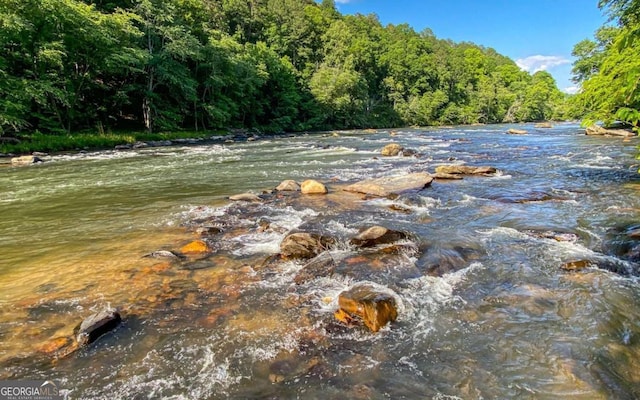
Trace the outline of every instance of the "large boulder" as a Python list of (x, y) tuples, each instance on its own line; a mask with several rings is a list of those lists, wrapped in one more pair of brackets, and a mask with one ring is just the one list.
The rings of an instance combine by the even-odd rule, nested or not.
[(333, 239), (321, 235), (302, 232), (297, 233), (292, 233), (284, 238), (280, 245), (280, 253), (283, 259), (309, 259), (314, 257), (327, 249), (334, 242)]
[(350, 243), (358, 247), (371, 247), (383, 244), (388, 244), (407, 238), (406, 234), (402, 232), (391, 230), (381, 226), (373, 226), (363, 230), (355, 237), (350, 240)]
[(381, 155), (384, 156), (396, 156), (400, 154), (403, 150), (403, 147), (396, 143), (392, 143), (387, 145), (381, 150)]
[(350, 325), (351, 324), (361, 322), (373, 332), (377, 332), (388, 323), (396, 320), (398, 315), (398, 308), (396, 300), (390, 290), (379, 287), (370, 283), (360, 283), (339, 294), (339, 308), (334, 315), (337, 319)]
[(14, 166), (24, 166), (43, 162), (43, 160), (36, 156), (31, 155), (27, 155), (25, 156), (15, 157), (11, 159), (11, 164)]
[(497, 172), (496, 168), (487, 166), (477, 166), (455, 165), (444, 165), (436, 167), (436, 173), (444, 174), (463, 175), (487, 175), (494, 174)]
[(328, 191), (325, 185), (315, 180), (307, 180), (301, 183), (301, 190), (302, 194), (327, 194)]
[(527, 134), (527, 131), (525, 130), (521, 130), (512, 128), (507, 131), (508, 134), (513, 134), (518, 135)]
[(92, 343), (104, 334), (116, 328), (121, 322), (121, 317), (119, 313), (116, 309), (105, 309), (90, 316), (83, 320), (81, 324), (76, 329), (76, 340), (79, 345), (84, 345)]
[(373, 196), (384, 197), (394, 194), (399, 194), (406, 191), (415, 190), (420, 190), (428, 186), (434, 180), (429, 173), (412, 173), (410, 174), (373, 179), (364, 180), (345, 187), (343, 190), (350, 192), (360, 193)]
[(607, 129), (601, 126), (595, 124), (586, 128), (585, 132), (587, 135), (610, 136), (615, 136), (628, 137), (635, 136), (635, 133), (627, 130), (621, 129)]
[(292, 180), (286, 180), (282, 182), (276, 187), (276, 190), (281, 191), (292, 191), (297, 192), (295, 191), (300, 191), (301, 187), (300, 186), (296, 181)]

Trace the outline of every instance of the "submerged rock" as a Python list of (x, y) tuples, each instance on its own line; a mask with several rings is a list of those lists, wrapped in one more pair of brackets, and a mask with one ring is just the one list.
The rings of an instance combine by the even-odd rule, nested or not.
[(396, 143), (392, 143), (383, 147), (381, 151), (381, 155), (384, 156), (396, 156), (400, 154), (404, 149), (403, 147)]
[(324, 194), (329, 193), (325, 185), (315, 180), (307, 180), (301, 183), (301, 190), (302, 194)]
[(514, 129), (512, 128), (507, 131), (508, 134), (514, 134), (519, 135), (526, 134), (529, 133), (525, 130)]
[(300, 185), (295, 181), (293, 180), (286, 180), (282, 182), (276, 187), (276, 190), (281, 191), (300, 191), (301, 189)]
[(443, 165), (436, 168), (436, 173), (452, 174), (473, 175), (484, 175), (495, 174), (498, 170), (496, 168), (488, 166), (477, 166), (455, 165)]
[(537, 123), (533, 126), (536, 128), (547, 129), (553, 128), (553, 126), (551, 123), (547, 122), (543, 122), (541, 123)]
[(76, 340), (79, 345), (84, 345), (92, 343), (104, 334), (116, 328), (122, 321), (120, 314), (116, 309), (106, 309), (96, 313), (83, 320), (81, 324), (77, 328)]
[(317, 278), (331, 276), (335, 270), (337, 265), (331, 254), (327, 250), (312, 259), (306, 264), (303, 267), (294, 278), (294, 282), (299, 285), (300, 285)]
[(257, 202), (262, 202), (262, 199), (258, 196), (254, 194), (250, 193), (244, 193), (242, 194), (234, 195), (229, 197), (229, 200), (234, 201)]
[(406, 234), (402, 232), (396, 231), (380, 226), (374, 226), (363, 230), (355, 237), (350, 240), (351, 244), (358, 247), (371, 247), (382, 244), (389, 244), (407, 238)]
[(11, 159), (11, 164), (14, 166), (24, 166), (39, 163), (44, 162), (43, 160), (36, 156), (32, 155), (29, 155), (25, 156), (15, 157)]
[(327, 247), (334, 243), (334, 239), (316, 234), (312, 234), (304, 232), (290, 234), (285, 237), (280, 245), (280, 253), (283, 259), (309, 259), (314, 257), (327, 249)]
[(155, 258), (165, 258), (177, 260), (181, 258), (176, 254), (170, 251), (162, 250), (158, 250), (160, 251), (155, 251), (151, 253), (146, 254), (142, 257)]
[(383, 290), (369, 283), (360, 283), (339, 294), (339, 309), (334, 313), (337, 319), (350, 325), (360, 321), (373, 332), (377, 332), (388, 323), (396, 320), (398, 315), (397, 303), (395, 297), (387, 290)]
[(394, 194), (399, 194), (406, 191), (415, 190), (420, 190), (428, 186), (434, 180), (429, 173), (413, 173), (405, 175), (364, 180), (350, 185), (343, 188), (344, 191), (351, 192), (360, 193), (373, 196), (384, 197)]

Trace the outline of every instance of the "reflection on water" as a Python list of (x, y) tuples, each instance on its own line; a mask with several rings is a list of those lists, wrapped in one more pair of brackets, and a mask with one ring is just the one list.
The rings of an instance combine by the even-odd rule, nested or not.
[[(581, 136), (576, 125), (563, 125), (525, 135), (504, 135), (509, 125), (446, 129), (359, 132), (274, 139), (223, 146), (219, 144), (56, 156), (35, 167), (0, 169), (0, 241), (0, 379), (57, 379), (73, 398), (373, 398), (550, 398), (640, 398), (640, 288), (634, 263), (607, 253), (603, 244), (611, 228), (638, 222), (639, 201), (635, 141)], [(339, 193), (340, 186), (361, 179), (433, 170), (443, 164), (494, 165), (500, 172), (494, 176), (435, 182), (428, 189), (391, 199), (366, 199)], [(400, 301), (399, 320), (376, 334), (343, 326), (333, 318), (339, 293), (363, 279), (386, 285)], [(294, 229), (323, 231), (339, 240), (330, 255), (341, 263), (336, 273), (299, 284), (293, 283), (304, 262), (269, 262), (286, 233)], [(225, 197), (248, 190), (258, 194), (285, 179), (304, 180), (311, 177), (327, 183), (332, 193), (326, 197), (266, 196), (274, 200), (250, 206), (229, 205)], [(90, 345), (61, 358), (77, 324), (87, 315), (108, 305), (121, 309), (124, 325)], [(356, 254), (347, 242), (363, 227), (376, 224), (411, 234), (401, 256)], [(213, 255), (177, 260), (143, 256), (157, 250), (178, 250), (205, 228), (212, 234)], [(392, 141), (419, 152), (419, 157), (379, 157), (379, 149)], [(588, 259), (589, 268), (575, 273), (561, 270), (563, 263)]]

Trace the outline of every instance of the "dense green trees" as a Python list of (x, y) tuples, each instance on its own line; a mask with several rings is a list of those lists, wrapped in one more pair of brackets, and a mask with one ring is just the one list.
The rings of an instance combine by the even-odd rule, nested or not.
[(599, 120), (608, 123), (618, 120), (628, 122), (637, 130), (640, 123), (640, 50), (640, 2), (636, 0), (601, 0), (599, 4), (601, 8), (606, 8), (612, 20), (617, 22), (617, 26), (606, 25), (596, 32), (596, 41), (585, 40), (577, 44), (574, 49), (574, 55), (578, 58), (574, 65), (573, 71), (575, 81), (581, 84), (582, 89), (574, 102), (586, 112), (585, 122), (589, 124)]
[[(47, 133), (116, 128), (159, 130), (253, 127), (271, 131), (337, 128), (543, 120), (562, 117), (564, 99), (549, 74), (540, 71), (532, 76), (520, 70), (512, 60), (475, 44), (439, 40), (428, 30), (419, 34), (407, 25), (382, 26), (375, 15), (341, 16), (332, 0), (97, 0), (0, 0), (0, 134), (26, 134), (37, 131)], [(581, 79), (586, 79), (598, 70), (602, 44), (581, 47)]]

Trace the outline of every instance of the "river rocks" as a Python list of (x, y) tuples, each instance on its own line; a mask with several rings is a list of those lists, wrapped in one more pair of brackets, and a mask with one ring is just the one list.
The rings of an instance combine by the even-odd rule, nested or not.
[(496, 168), (487, 166), (477, 166), (455, 165), (444, 165), (436, 167), (436, 173), (452, 174), (457, 175), (457, 174), (466, 175), (489, 175), (494, 174), (497, 172)]
[(116, 328), (121, 322), (121, 317), (119, 313), (116, 309), (105, 309), (90, 316), (82, 321), (82, 323), (77, 327), (76, 340), (80, 345), (84, 345), (92, 343), (104, 334)]
[(632, 224), (630, 225), (617, 227), (609, 230), (606, 235), (602, 245), (605, 254), (617, 257), (627, 261), (640, 262), (640, 224)]
[(540, 122), (542, 123), (538, 123), (534, 124), (534, 127), (540, 129), (549, 129), (553, 128), (553, 125), (549, 122)]
[(572, 271), (578, 271), (582, 270), (591, 266), (591, 262), (587, 260), (573, 260), (575, 261), (570, 261), (565, 263), (560, 267), (562, 270), (574, 272)]
[(545, 239), (551, 239), (560, 242), (568, 242), (573, 243), (577, 242), (579, 238), (577, 234), (566, 232), (559, 232), (547, 230), (526, 230), (522, 232), (534, 238)]
[(587, 127), (585, 131), (586, 135), (609, 136), (615, 136), (628, 137), (635, 136), (635, 133), (622, 129), (607, 129), (601, 126), (597, 125), (592, 125)]
[(301, 190), (300, 186), (296, 181), (292, 180), (286, 180), (282, 182), (276, 187), (277, 192), (278, 191), (291, 191), (296, 192)]
[(301, 183), (301, 190), (302, 194), (327, 194), (328, 191), (325, 185), (315, 180), (307, 180)]
[(11, 164), (14, 166), (24, 166), (44, 162), (42, 159), (36, 156), (31, 155), (27, 155), (25, 156), (15, 157), (11, 159)]
[(391, 230), (381, 226), (373, 226), (360, 232), (360, 234), (350, 240), (351, 244), (358, 247), (371, 247), (383, 244), (389, 244), (407, 238), (406, 234), (402, 232)]
[(398, 315), (398, 307), (395, 298), (388, 289), (386, 290), (369, 283), (360, 283), (339, 294), (339, 309), (334, 313), (337, 319), (350, 325), (360, 321), (373, 332), (377, 332), (388, 323), (396, 320)]
[(521, 130), (512, 128), (507, 131), (507, 134), (520, 135), (527, 134), (527, 131), (525, 130)]
[(413, 173), (407, 175), (387, 177), (374, 179), (364, 180), (345, 187), (344, 191), (352, 192), (381, 197), (386, 197), (393, 194), (399, 194), (406, 191), (415, 190), (420, 190), (428, 186), (434, 180), (429, 173)]
[(163, 250), (159, 250), (151, 253), (149, 253), (143, 256), (143, 257), (154, 258), (163, 258), (173, 260), (179, 260), (180, 258), (179, 256), (174, 253), (170, 251)]
[(302, 232), (297, 233), (293, 233), (285, 237), (280, 245), (280, 253), (282, 258), (287, 259), (309, 259), (314, 257), (327, 249), (327, 247), (334, 243), (333, 239), (321, 235)]
[(207, 243), (201, 240), (198, 240), (191, 242), (181, 248), (180, 251), (182, 254), (193, 255), (197, 255), (202, 254), (209, 253), (211, 250)]
[(242, 194), (234, 195), (229, 197), (229, 200), (234, 201), (255, 202), (262, 202), (262, 199), (258, 196), (254, 194), (250, 193), (244, 193)]
[(391, 143), (382, 148), (381, 153), (382, 156), (396, 156), (400, 154), (404, 149), (403, 147), (396, 143)]

